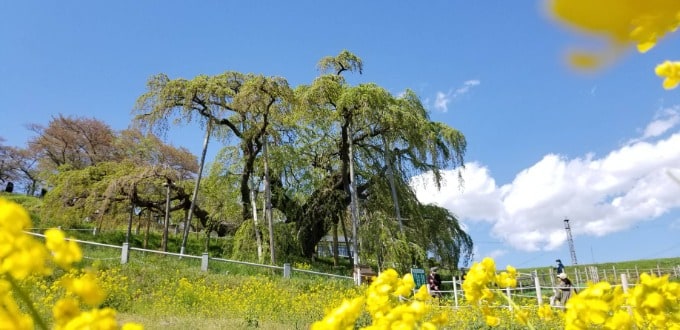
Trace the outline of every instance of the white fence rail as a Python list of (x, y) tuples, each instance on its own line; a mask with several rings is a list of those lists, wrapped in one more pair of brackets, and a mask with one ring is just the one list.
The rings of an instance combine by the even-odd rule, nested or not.
[[(292, 268), (289, 263), (284, 263), (283, 266), (270, 265), (234, 260), (219, 258), (211, 258), (208, 253), (204, 253), (200, 256), (168, 252), (132, 247), (127, 243), (123, 243), (122, 246), (101, 243), (81, 240), (70, 238), (65, 239), (77, 242), (84, 245), (89, 245), (108, 248), (121, 249), (120, 260), (121, 264), (127, 264), (130, 260), (130, 251), (136, 251), (161, 255), (176, 256), (180, 258), (186, 258), (201, 259), (201, 271), (208, 271), (209, 263), (211, 261), (237, 264), (270, 269), (281, 270), (284, 278), (290, 278), (294, 272), (303, 273), (327, 277), (343, 279), (353, 280), (353, 277), (327, 273), (318, 272), (309, 270)], [(38, 237), (44, 238), (46, 235), (32, 232), (25, 233)]]
[[(612, 285), (622, 287), (623, 291), (626, 292), (635, 285), (640, 275), (645, 272), (659, 276), (668, 275), (672, 279), (676, 279), (680, 278), (680, 266), (668, 268), (657, 267), (648, 271), (644, 271), (639, 269), (622, 271), (611, 271), (617, 274), (618, 279), (613, 278), (612, 275), (594, 281), (591, 275), (601, 273), (593, 266), (589, 266), (587, 270), (579, 269), (573, 269), (569, 271), (577, 280), (573, 280), (574, 288), (579, 291), (587, 287), (588, 282), (609, 281)], [(506, 295), (510, 298), (523, 297), (535, 298), (538, 305), (543, 305), (545, 297), (555, 297), (555, 293), (560, 289), (555, 280), (557, 274), (550, 275), (540, 274), (536, 271), (529, 274), (519, 274), (518, 279), (518, 285), (516, 288), (492, 289)], [(439, 290), (445, 299), (450, 299), (452, 307), (457, 308), (462, 307), (459, 301), (464, 298), (464, 292), (462, 289), (462, 281), (459, 277), (455, 277), (450, 280), (442, 281), (444, 287), (451, 287), (451, 290)], [(565, 308), (551, 298), (550, 305), (556, 308)], [(590, 272), (589, 278), (583, 273), (587, 271)], [(512, 309), (511, 305), (505, 305), (506, 308)], [(546, 277), (550, 279), (546, 281)]]

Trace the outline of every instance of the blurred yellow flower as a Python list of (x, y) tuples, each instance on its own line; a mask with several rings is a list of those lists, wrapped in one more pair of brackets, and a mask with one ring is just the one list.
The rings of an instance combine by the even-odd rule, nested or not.
[(47, 258), (47, 252), (44, 246), (30, 236), (22, 231), (31, 226), (31, 222), (27, 212), (18, 204), (0, 198), (0, 274), (8, 273), (16, 279), (23, 279), (32, 273), (47, 274), (50, 270), (44, 265)]
[(0, 198), (0, 231), (18, 234), (32, 225), (28, 214), (22, 206), (2, 198)]
[(540, 319), (545, 320), (550, 320), (552, 319), (554, 314), (552, 308), (549, 304), (544, 304), (539, 307), (537, 312)]
[(549, 9), (556, 18), (589, 33), (603, 35), (613, 43), (624, 44), (635, 43), (640, 52), (645, 52), (652, 48), (665, 34), (676, 30), (680, 24), (680, 2), (673, 0), (647, 0), (643, 1), (633, 0), (550, 0)]
[(311, 327), (312, 330), (334, 330), (354, 329), (354, 324), (361, 312), (364, 302), (363, 296), (350, 300), (344, 299), (341, 305), (331, 311), (320, 321), (314, 322)]
[(665, 78), (663, 82), (663, 87), (666, 89), (673, 89), (677, 87), (680, 82), (680, 61), (673, 62), (669, 61), (665, 61), (657, 66), (655, 69), (655, 73), (660, 77)]
[(141, 324), (133, 323), (127, 323), (122, 326), (121, 330), (142, 330), (144, 329), (142, 325)]
[(67, 241), (63, 232), (58, 229), (50, 229), (45, 232), (46, 242), (46, 246), (52, 253), (54, 262), (58, 264), (61, 267), (66, 269), (70, 268), (72, 264), (81, 261), (82, 257), (82, 253), (79, 247), (75, 241)]
[(87, 329), (110, 330), (114, 330), (118, 329), (115, 310), (108, 308), (102, 309), (94, 309), (90, 311), (80, 313), (78, 316), (72, 319), (62, 327), (57, 327), (57, 330), (76, 330)]
[[(575, 51), (569, 56), (571, 64), (577, 67), (587, 69), (594, 69), (616, 57), (616, 54), (634, 44), (640, 53), (645, 53), (654, 47), (660, 39), (669, 33), (675, 32), (680, 25), (680, 1), (674, 0), (558, 0), (548, 0), (548, 10), (555, 19), (577, 28), (587, 33), (602, 36), (609, 42), (609, 47), (597, 52)], [(662, 86), (666, 89), (671, 89), (676, 87), (680, 81), (677, 65), (668, 61), (656, 67), (656, 74), (665, 78)]]
[[(47, 324), (35, 307), (31, 297), (26, 294), (17, 280), (22, 280), (32, 276), (27, 282), (40, 281), (42, 276), (51, 273), (46, 265), (50, 258), (48, 251), (52, 252), (51, 260), (62, 267), (67, 268), (82, 258), (81, 250), (74, 241), (66, 241), (63, 232), (54, 228), (46, 232), (46, 243), (42, 244), (24, 231), (31, 226), (31, 221), (26, 211), (20, 205), (0, 198), (0, 329), (31, 329), (38, 328), (47, 329)], [(53, 323), (54, 329), (60, 330), (73, 329), (119, 329), (115, 316), (115, 310), (109, 308), (101, 309), (93, 309), (87, 312), (82, 312), (77, 301), (69, 297), (65, 297), (56, 301), (52, 309)], [(88, 273), (73, 279), (73, 273), (67, 273), (61, 280), (69, 294), (74, 294), (82, 299), (85, 303), (94, 307), (102, 303), (105, 297), (104, 292), (99, 286), (95, 275)], [(17, 292), (22, 298), (22, 308), (26, 308), (31, 314), (23, 314), (13, 297), (12, 292)], [(123, 330), (138, 330), (143, 329), (140, 324), (125, 324)], [(55, 300), (50, 294), (40, 302), (49, 304)], [(36, 284), (41, 290), (49, 291), (53, 289), (44, 284)]]
[(635, 323), (640, 327), (650, 327), (667, 328), (671, 325), (680, 326), (680, 307), (678, 303), (680, 300), (680, 284), (668, 281), (668, 275), (659, 277), (653, 274), (643, 273), (640, 277), (640, 283), (630, 290), (627, 302), (633, 307)]
[(14, 300), (12, 295), (10, 283), (0, 278), (0, 328), (17, 329), (34, 329), (32, 318), (29, 315), (22, 313), (19, 307)]
[(105, 294), (99, 285), (96, 276), (91, 273), (86, 273), (77, 278), (66, 278), (63, 283), (65, 287), (69, 292), (73, 293), (82, 299), (83, 302), (93, 307), (97, 306), (102, 303), (105, 298)]
[(80, 314), (80, 309), (77, 301), (71, 298), (63, 298), (56, 302), (52, 310), (54, 319), (56, 324), (60, 326), (65, 325), (69, 321)]
[(500, 320), (498, 317), (491, 315), (485, 315), (485, 323), (489, 326), (494, 327), (500, 325)]

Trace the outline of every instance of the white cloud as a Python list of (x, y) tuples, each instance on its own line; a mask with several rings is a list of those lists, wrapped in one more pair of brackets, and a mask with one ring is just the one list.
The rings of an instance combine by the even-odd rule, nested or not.
[(502, 256), (507, 254), (509, 252), (506, 250), (498, 249), (494, 249), (496, 250), (492, 250), (489, 254), (488, 252), (488, 257), (495, 259)]
[[(457, 171), (448, 171), (445, 176), (447, 180), (440, 192), (432, 185), (425, 184), (431, 177), (425, 174), (413, 180), (413, 185), (420, 200), (426, 203), (433, 203), (448, 208), (468, 226), (475, 222), (481, 221), (490, 223), (492, 236), (521, 251), (553, 250), (563, 245), (567, 239), (563, 220), (568, 217), (573, 236), (584, 235), (597, 237), (628, 229), (643, 221), (650, 221), (674, 209), (680, 208), (680, 187), (667, 173), (680, 173), (680, 130), (666, 137), (653, 142), (638, 141), (627, 144), (601, 158), (595, 158), (590, 154), (580, 158), (568, 159), (556, 154), (545, 155), (541, 160), (517, 174), (511, 183), (498, 186), (490, 172), (484, 165), (474, 162), (467, 164), (461, 173), (464, 179), (464, 187), (460, 188), (457, 178)], [(673, 127), (677, 111), (656, 119), (644, 133), (649, 136), (659, 136)]]
[(480, 84), (480, 80), (469, 80), (464, 82), (462, 86), (454, 90), (453, 89), (446, 93), (439, 91), (436, 94), (434, 105), (434, 109), (444, 112), (448, 112), (448, 104), (453, 100), (463, 95), (469, 93), (470, 89)]
[(644, 130), (642, 136), (638, 138), (632, 140), (628, 143), (633, 143), (651, 138), (658, 137), (662, 135), (679, 124), (680, 124), (680, 106), (675, 106), (675, 107), (663, 109), (656, 115), (655, 120), (648, 124)]
[(442, 92), (437, 92), (434, 104), (435, 109), (445, 112), (448, 111), (448, 103), (452, 100), (451, 93), (446, 94)]

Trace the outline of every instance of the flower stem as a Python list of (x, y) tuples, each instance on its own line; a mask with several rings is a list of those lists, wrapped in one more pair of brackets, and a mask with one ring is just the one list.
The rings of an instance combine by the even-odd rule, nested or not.
[(18, 284), (11, 275), (5, 276), (15, 291), (17, 295), (27, 306), (34, 321), (39, 328), (44, 330), (48, 330), (48, 328), (44, 321), (36, 309), (31, 299)]
[[(499, 295), (503, 297), (509, 304), (512, 308), (513, 311), (517, 310), (520, 308), (510, 297), (503, 293), (496, 293)], [(534, 330), (535, 330), (535, 328), (531, 322), (529, 321), (528, 320), (526, 325), (529, 329)]]

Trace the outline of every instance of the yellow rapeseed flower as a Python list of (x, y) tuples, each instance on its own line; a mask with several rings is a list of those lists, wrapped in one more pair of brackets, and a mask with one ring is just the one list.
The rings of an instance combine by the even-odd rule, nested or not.
[(669, 328), (671, 325), (676, 326), (680, 326), (680, 307), (678, 303), (680, 302), (680, 284), (673, 282), (669, 282), (668, 275), (659, 277), (653, 274), (643, 273), (640, 278), (640, 283), (633, 288), (629, 293), (628, 304), (633, 307), (635, 321), (639, 327), (646, 327)]
[(680, 82), (680, 61), (670, 62), (672, 61), (665, 61), (657, 66), (655, 69), (655, 73), (660, 77), (665, 78), (663, 82), (663, 87), (666, 89), (673, 89), (677, 87)]
[[(465, 294), (466, 300), (473, 304), (478, 304), (484, 299), (489, 297), (488, 288), (489, 285), (495, 280), (496, 276), (495, 262), (490, 258), (486, 257), (480, 263), (474, 263), (467, 273), (466, 278), (462, 285)], [(494, 296), (492, 292), (490, 296)]]
[(129, 322), (131, 323), (126, 323), (122, 326), (121, 330), (142, 330), (144, 329), (142, 325), (137, 323), (135, 323)]
[(596, 1), (588, 0), (551, 0), (548, 5), (552, 13), (557, 19), (590, 33), (602, 35), (614, 43), (623, 44), (635, 43), (640, 52), (645, 52), (652, 48), (666, 33), (673, 32), (680, 26), (680, 2), (673, 0), (600, 0)]
[(0, 274), (8, 274), (17, 279), (23, 279), (32, 273), (41, 274), (45, 274), (49, 272), (45, 264), (47, 257), (47, 252), (44, 246), (22, 231), (31, 226), (31, 222), (27, 212), (18, 204), (0, 198)]
[(587, 329), (595, 327), (601, 327), (605, 325), (625, 325), (626, 319), (621, 317), (618, 312), (622, 309), (625, 303), (625, 296), (620, 286), (613, 286), (607, 282), (598, 282), (600, 283), (591, 284), (577, 294), (572, 296), (566, 304), (565, 322), (568, 328), (579, 329)]
[[(30, 218), (25, 210), (19, 205), (0, 198), (0, 329), (32, 329), (36, 327), (46, 329), (47, 325), (38, 311), (34, 306), (35, 304), (15, 279), (22, 280), (32, 276), (26, 282), (42, 281), (42, 275), (50, 274), (50, 269), (46, 267), (49, 257), (47, 245), (53, 257), (53, 261), (62, 267), (69, 268), (72, 263), (80, 261), (82, 257), (80, 249), (74, 241), (66, 241), (62, 232), (55, 229), (46, 231), (46, 245), (42, 244), (23, 231), (31, 226)], [(95, 275), (90, 273), (74, 278), (74, 271), (65, 275), (61, 280), (67, 292), (67, 296), (58, 300), (52, 308), (54, 330), (95, 329), (119, 329), (115, 317), (115, 310), (109, 308), (101, 309), (93, 309), (87, 312), (81, 312), (77, 301), (69, 296), (76, 295), (85, 303), (94, 307), (102, 303), (105, 297), (104, 292), (99, 286)], [(30, 314), (23, 314), (12, 295), (13, 290), (21, 295)], [(141, 325), (131, 323), (122, 326), (124, 330), (142, 330)], [(43, 283), (35, 285), (45, 291), (57, 291)], [(49, 293), (46, 298), (41, 300), (42, 303), (50, 303), (55, 300)]]
[(345, 330), (354, 329), (354, 324), (361, 312), (364, 302), (364, 297), (358, 297), (351, 300), (344, 299), (341, 305), (331, 311), (320, 321), (314, 322), (311, 327), (311, 330)]
[(80, 310), (79, 305), (77, 301), (71, 298), (63, 298), (58, 300), (53, 307), (52, 311), (55, 322), (58, 326), (62, 326), (66, 324), (71, 320), (80, 314)]
[(34, 329), (33, 319), (29, 315), (22, 313), (19, 307), (14, 300), (11, 290), (11, 284), (4, 280), (0, 279), (0, 328), (5, 329)]
[(500, 325), (500, 318), (497, 317), (492, 315), (485, 315), (485, 323), (489, 326), (494, 327)]
[(429, 293), (427, 288), (428, 287), (424, 285), (419, 289), (418, 290), (414, 295), (414, 298), (417, 300), (424, 301), (429, 300), (432, 298)]
[(79, 247), (75, 241), (66, 240), (64, 233), (58, 229), (50, 229), (45, 232), (46, 242), (46, 246), (52, 253), (54, 262), (64, 269), (70, 268), (73, 263), (80, 262), (82, 258), (82, 253)]
[(103, 302), (106, 296), (104, 291), (100, 287), (94, 274), (90, 273), (86, 273), (77, 278), (65, 278), (63, 283), (68, 292), (70, 292), (81, 298), (83, 302), (90, 306), (94, 307), (97, 306)]
[(31, 223), (29, 216), (25, 209), (18, 204), (14, 203), (3, 198), (0, 198), (0, 231), (17, 234), (30, 227)]
[[(625, 49), (634, 44), (639, 52), (644, 53), (653, 48), (659, 40), (669, 33), (675, 32), (680, 26), (680, 1), (671, 0), (548, 0), (548, 9), (554, 18), (590, 34), (602, 36), (609, 42), (609, 46), (602, 51), (594, 52), (576, 51), (571, 54), (570, 61), (574, 66), (587, 69), (593, 69), (614, 58)], [(677, 68), (668, 61), (656, 67), (656, 74), (665, 78), (663, 85), (665, 89), (675, 88), (680, 80)]]
[(76, 317), (72, 319), (62, 327), (57, 327), (57, 330), (76, 330), (87, 329), (110, 330), (118, 330), (118, 325), (115, 317), (116, 315), (115, 309), (107, 308), (102, 309), (93, 309), (93, 310), (81, 313)]
[(515, 319), (520, 323), (523, 325), (527, 325), (528, 324), (529, 316), (529, 311), (527, 310), (519, 310), (515, 312)]
[(552, 307), (548, 304), (542, 304), (538, 309), (537, 313), (538, 313), (539, 318), (543, 320), (550, 320), (552, 319), (554, 314), (553, 311)]
[(415, 283), (412, 274), (408, 273), (401, 279), (397, 279), (397, 286), (395, 290), (394, 291), (394, 295), (399, 296), (410, 296), (415, 286)]

